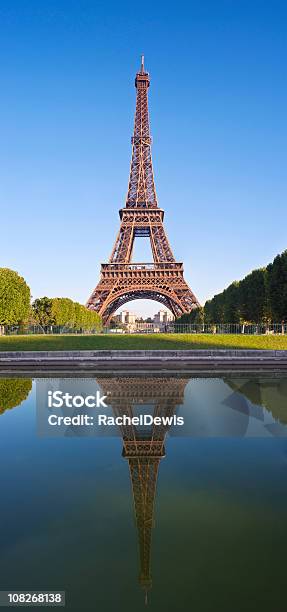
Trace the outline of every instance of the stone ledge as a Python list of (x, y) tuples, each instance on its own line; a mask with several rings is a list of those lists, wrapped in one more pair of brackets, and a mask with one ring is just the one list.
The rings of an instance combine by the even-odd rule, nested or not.
[(55, 351), (6, 351), (0, 352), (0, 364), (6, 361), (25, 361), (30, 360), (34, 361), (49, 360), (68, 360), (72, 361), (79, 360), (98, 360), (102, 361), (109, 360), (178, 360), (227, 359), (252, 359), (261, 360), (276, 359), (287, 360), (287, 350), (221, 349), (197, 349), (195, 350), (105, 350)]
[(266, 370), (271, 371), (287, 371), (287, 350), (270, 350), (202, 349), (200, 350), (107, 350), (65, 351), (40, 351), (4, 352), (0, 353), (0, 374), (30, 371), (55, 371), (64, 372), (62, 370), (79, 372), (92, 371), (126, 371), (161, 370), (171, 371), (172, 370), (204, 372), (226, 370), (256, 371)]

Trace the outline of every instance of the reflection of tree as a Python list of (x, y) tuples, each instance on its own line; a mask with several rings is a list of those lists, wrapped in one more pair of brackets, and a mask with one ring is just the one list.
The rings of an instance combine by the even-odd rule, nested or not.
[(287, 424), (287, 378), (271, 378), (261, 377), (254, 379), (247, 379), (243, 378), (235, 379), (225, 379), (225, 382), (234, 390), (244, 395), (252, 404), (262, 406), (272, 414), (273, 418), (279, 421), (283, 424)]
[[(164, 443), (169, 425), (152, 425), (148, 428), (126, 425), (120, 427), (123, 440), (123, 457), (128, 460), (129, 465), (139, 543), (140, 569), (139, 581), (147, 596), (147, 591), (152, 587), (151, 568), (151, 550), (152, 528), (154, 524), (154, 505), (159, 464), (165, 453)], [(97, 381), (105, 395), (108, 395), (107, 403), (112, 407), (115, 416), (138, 416), (143, 411), (138, 407), (149, 406), (149, 413), (154, 417), (172, 417), (175, 413), (177, 406), (184, 402), (184, 392), (188, 379), (173, 377), (162, 378), (156, 377), (129, 377), (111, 378), (97, 377)]]
[(0, 379), (0, 414), (4, 413), (7, 409), (11, 409), (17, 406), (23, 402), (28, 396), (31, 390), (32, 386), (32, 380), (30, 379), (18, 378)]

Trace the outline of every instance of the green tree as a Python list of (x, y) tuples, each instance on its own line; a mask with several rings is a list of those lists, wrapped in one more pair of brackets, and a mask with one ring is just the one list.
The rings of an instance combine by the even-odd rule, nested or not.
[(205, 319), (204, 314), (204, 308), (200, 306), (199, 307), (193, 310), (194, 314), (194, 323), (198, 325), (200, 324), (200, 325), (204, 324)]
[(96, 312), (88, 309), (83, 305), (68, 298), (50, 298), (46, 297), (36, 299), (32, 306), (34, 318), (40, 325), (45, 326), (49, 325), (72, 328), (75, 330), (100, 331), (102, 328), (102, 321), (100, 315)]
[(222, 295), (223, 305), (222, 323), (239, 323), (241, 311), (240, 307), (239, 290), (239, 282), (233, 282), (228, 288), (224, 290)]
[(268, 323), (272, 320), (278, 323), (287, 321), (287, 250), (277, 256), (272, 263), (265, 268), (254, 270), (239, 282), (234, 282), (221, 293), (216, 295), (205, 303), (204, 310), (205, 322), (208, 323)]
[(54, 325), (59, 326), (64, 326), (73, 327), (75, 320), (75, 309), (74, 304), (72, 300), (68, 298), (53, 298), (52, 300), (51, 315), (51, 319)]
[(74, 304), (74, 327), (79, 330), (85, 327), (85, 307), (76, 301)]
[(30, 311), (30, 289), (24, 279), (16, 272), (7, 268), (0, 268), (0, 325), (11, 325), (26, 321), (28, 319)]
[(239, 288), (241, 308), (241, 318), (246, 322), (250, 322), (257, 323), (265, 320), (268, 315), (267, 283), (267, 272), (266, 268), (262, 268), (253, 271), (244, 278), (239, 284)]
[(34, 317), (34, 320), (38, 323), (43, 326), (52, 325), (52, 299), (45, 296), (35, 300), (32, 305), (32, 309)]
[(204, 312), (202, 307), (192, 309), (190, 313), (185, 313), (178, 318), (176, 319), (176, 323), (183, 324), (190, 324), (203, 323), (204, 317)]
[(87, 330), (92, 331), (100, 331), (102, 328), (102, 324), (100, 315), (95, 311), (85, 308), (86, 314), (86, 321), (85, 325)]
[(224, 323), (224, 298), (223, 293), (215, 295), (212, 299), (207, 301), (204, 307), (205, 319), (205, 323)]
[(268, 294), (271, 310), (273, 320), (277, 322), (287, 321), (287, 249), (282, 254), (275, 257), (273, 263), (268, 266)]
[(17, 378), (8, 379), (2, 378), (4, 379), (0, 379), (0, 414), (4, 413), (6, 409), (11, 409), (21, 404), (28, 396), (32, 388), (32, 383), (31, 379)]

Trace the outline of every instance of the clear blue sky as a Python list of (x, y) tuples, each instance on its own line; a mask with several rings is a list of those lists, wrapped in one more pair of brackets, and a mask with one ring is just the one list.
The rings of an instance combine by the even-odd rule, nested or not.
[[(285, 2), (249, 0), (169, 2), (101, 2), (85, 0), (30, 1), (2, 0), (0, 6), (0, 159), (0, 203), (1, 209), (0, 266), (15, 269), (28, 281), (34, 296), (66, 296), (85, 302), (99, 278), (99, 263), (109, 257), (119, 224), (118, 209), (124, 205), (128, 179), (135, 100), (134, 79), (141, 53), (145, 53), (147, 70), (151, 73), (150, 109), (155, 177), (160, 206), (166, 210), (166, 228), (176, 259), (184, 261), (186, 278), (202, 303), (233, 281), (242, 277), (252, 269), (266, 264), (287, 247), (286, 111), (287, 9)], [(157, 304), (150, 302), (144, 313), (156, 312)]]

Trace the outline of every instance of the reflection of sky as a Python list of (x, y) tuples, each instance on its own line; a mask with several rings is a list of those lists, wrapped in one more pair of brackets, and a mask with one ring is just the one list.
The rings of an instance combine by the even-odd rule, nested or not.
[[(287, 434), (287, 428), (277, 422), (266, 408), (252, 403), (244, 394), (234, 390), (220, 378), (199, 378), (190, 380), (186, 387), (184, 404), (179, 407), (178, 415), (184, 417), (185, 425), (182, 429), (174, 426), (170, 431), (170, 435), (190, 435), (196, 437), (228, 436), (233, 437), (249, 436), (264, 437)], [(286, 402), (286, 415), (287, 413), (287, 400)]]
[[(264, 421), (265, 411), (259, 406), (254, 406), (241, 393), (235, 392), (221, 379), (211, 378), (209, 379), (196, 379), (190, 380), (186, 388), (184, 405), (179, 408), (178, 415), (184, 417), (185, 425), (182, 430), (176, 429), (177, 434), (206, 437), (215, 436), (264, 436), (268, 435)], [(170, 435), (175, 435), (174, 428)], [(271, 422), (275, 422), (271, 415)]]
[(220, 379), (194, 379), (189, 382), (186, 388), (184, 405), (180, 408), (179, 413), (185, 420), (184, 434), (207, 437), (216, 436), (241, 436), (245, 434), (248, 426), (248, 415), (244, 409), (240, 410), (245, 398), (238, 397), (238, 411), (232, 409), (226, 402), (231, 395), (229, 387)]

